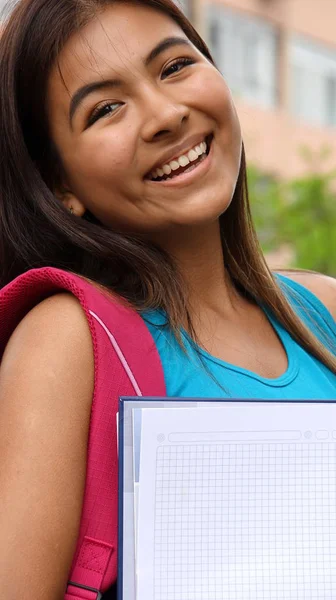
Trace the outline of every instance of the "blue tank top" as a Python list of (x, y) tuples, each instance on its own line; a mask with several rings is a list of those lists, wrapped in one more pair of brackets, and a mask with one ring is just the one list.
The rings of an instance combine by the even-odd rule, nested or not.
[[(143, 317), (155, 341), (163, 367), (168, 397), (239, 398), (278, 400), (285, 399), (291, 400), (310, 399), (330, 400), (336, 398), (336, 375), (299, 345), (271, 314), (266, 313), (272, 325), (279, 337), (287, 354), (288, 367), (285, 373), (274, 379), (265, 378), (257, 374), (214, 357), (201, 348), (195, 349), (187, 333), (182, 331), (185, 350), (182, 349), (172, 332), (162, 326), (165, 322), (164, 312), (160, 311), (148, 311)], [(279, 282), (293, 308), (318, 338), (336, 355), (336, 324), (331, 314), (315, 295), (299, 284), (279, 274)]]

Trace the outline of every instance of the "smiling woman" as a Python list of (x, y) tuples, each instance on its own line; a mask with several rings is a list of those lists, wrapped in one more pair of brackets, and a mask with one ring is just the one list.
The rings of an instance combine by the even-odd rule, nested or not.
[[(50, 73), (47, 91), (49, 128), (65, 173), (54, 190), (61, 201), (73, 206), (80, 217), (87, 211), (114, 230), (142, 234), (154, 242), (171, 228), (195, 225), (217, 219), (231, 201), (239, 172), (241, 145), (239, 125), (228, 89), (222, 77), (207, 58), (188, 40), (177, 23), (143, 6), (137, 6), (116, 4), (110, 7), (83, 27), (67, 41)], [(154, 186), (150, 174), (158, 168), (163, 172)], [(206, 144), (194, 168), (188, 164), (198, 158), (197, 149)], [(200, 176), (203, 180), (202, 189), (195, 189)], [(212, 200), (204, 203), (205, 189)], [(147, 33), (139, 37), (139, 30)], [(170, 200), (173, 188), (174, 202)], [(207, 93), (210, 86), (213, 94)]]
[[(270, 272), (261, 253), (251, 219), (246, 183), (245, 158), (239, 122), (230, 92), (202, 39), (171, 0), (19, 0), (2, 34), (0, 45), (0, 285), (0, 307), (8, 307), (9, 334), (0, 371), (0, 454), (5, 465), (0, 474), (1, 503), (0, 588), (8, 600), (13, 598), (60, 600), (65, 592), (73, 557), (82, 557), (75, 540), (86, 528), (84, 517), (80, 522), (86, 476), (86, 461), (92, 396), (109, 385), (114, 394), (104, 396), (104, 421), (108, 421), (110, 439), (115, 441), (115, 413), (119, 395), (126, 394), (123, 385), (113, 387), (119, 358), (128, 374), (130, 368), (119, 347), (129, 348), (141, 366), (139, 373), (148, 396), (157, 392), (153, 379), (163, 377), (168, 396), (285, 399), (334, 399), (336, 394), (336, 282), (319, 274), (290, 273), (285, 276)], [(103, 373), (99, 361), (107, 360), (92, 334), (92, 318), (103, 305), (121, 338), (111, 337), (117, 351)], [(116, 543), (117, 451), (113, 442), (101, 461), (113, 460), (112, 488), (105, 491), (112, 504), (108, 521), (113, 530), (112, 549)], [(98, 586), (112, 597), (116, 574), (115, 551)], [(77, 293), (82, 305), (69, 294), (55, 293), (64, 289), (73, 293), (79, 287), (100, 294), (90, 313), (85, 293)], [(143, 341), (148, 335), (156, 350), (145, 358)], [(21, 290), (21, 304), (15, 305), (13, 290)]]

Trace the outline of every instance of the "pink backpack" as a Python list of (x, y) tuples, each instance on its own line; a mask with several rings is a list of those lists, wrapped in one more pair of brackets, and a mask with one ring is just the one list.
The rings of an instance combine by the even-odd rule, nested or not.
[(0, 358), (13, 331), (23, 317), (42, 300), (58, 292), (68, 291), (77, 297), (87, 317), (93, 341), (95, 366), (95, 381), (90, 428), (85, 495), (78, 542), (70, 574), (65, 600), (97, 600), (117, 579), (117, 524), (118, 502), (116, 415), (119, 396), (166, 396), (162, 366), (153, 340), (145, 324), (138, 314), (115, 301), (80, 277), (60, 270), (48, 267), (29, 271), (16, 279), (0, 291)]

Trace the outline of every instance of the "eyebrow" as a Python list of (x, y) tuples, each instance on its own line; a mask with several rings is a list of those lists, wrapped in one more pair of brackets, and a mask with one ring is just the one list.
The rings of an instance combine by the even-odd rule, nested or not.
[(147, 68), (151, 62), (155, 60), (158, 56), (166, 50), (172, 47), (180, 45), (188, 46), (190, 47), (192, 45), (189, 39), (176, 36), (174, 37), (169, 37), (164, 39), (156, 45), (146, 58), (144, 63)]
[[(95, 92), (103, 89), (119, 87), (124, 83), (119, 79), (108, 79), (94, 82), (83, 86), (75, 92), (71, 99), (69, 111), (69, 117), (70, 125), (76, 111), (79, 106), (87, 96)], [(192, 43), (186, 38), (176, 36), (174, 37), (169, 37), (164, 39), (154, 47), (144, 61), (144, 65), (147, 67), (162, 53), (166, 50), (175, 46), (182, 45), (191, 47)]]

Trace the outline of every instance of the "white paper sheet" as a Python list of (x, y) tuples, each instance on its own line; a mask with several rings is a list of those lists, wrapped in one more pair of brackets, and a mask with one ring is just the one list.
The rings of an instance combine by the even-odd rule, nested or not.
[(135, 523), (134, 532), (134, 547), (135, 557), (137, 554), (138, 530), (138, 514), (139, 492), (139, 480), (140, 458), (141, 425), (142, 411), (138, 408), (132, 410), (132, 426), (133, 448), (133, 462), (134, 484), (134, 525)]
[(280, 403), (246, 404), (242, 406), (229, 405), (219, 408), (142, 409), (137, 564), (137, 600), (332, 600), (336, 597), (336, 404)]

